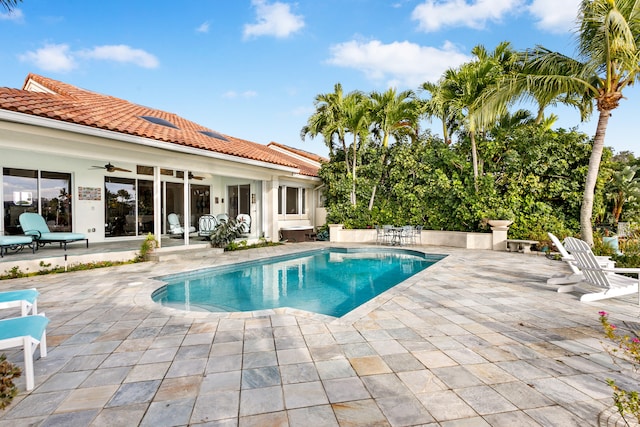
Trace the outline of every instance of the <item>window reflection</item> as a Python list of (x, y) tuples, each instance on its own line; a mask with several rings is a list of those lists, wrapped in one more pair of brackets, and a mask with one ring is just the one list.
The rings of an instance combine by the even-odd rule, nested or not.
[(72, 210), (71, 173), (65, 173), (19, 169), (15, 168), (3, 168), (3, 176), (4, 194), (3, 198), (4, 216), (4, 226), (5, 234), (23, 234), (19, 224), (19, 215), (25, 212), (40, 213), (45, 219), (51, 231), (72, 231)]

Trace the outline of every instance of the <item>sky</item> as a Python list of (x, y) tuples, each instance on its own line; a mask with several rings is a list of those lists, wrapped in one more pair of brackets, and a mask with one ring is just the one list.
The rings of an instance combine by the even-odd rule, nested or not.
[[(319, 94), (333, 92), (335, 83), (341, 83), (345, 91), (383, 92), (389, 88), (417, 90), (424, 81), (436, 82), (447, 68), (454, 68), (471, 59), (471, 48), (480, 44), (490, 51), (506, 40), (518, 51), (538, 45), (575, 57), (577, 0), (278, 0), (210, 0), (152, 1), (22, 0), (11, 13), (0, 7), (0, 87), (21, 88), (28, 73), (35, 73), (89, 90), (174, 113), (222, 133), (263, 144), (273, 141), (325, 156), (329, 153), (322, 138), (301, 140), (300, 131), (314, 111), (314, 98)], [(637, 126), (640, 109), (640, 91), (635, 87), (624, 90), (625, 98), (610, 118), (605, 144), (618, 152), (628, 150), (640, 155)], [(598, 114), (581, 124), (577, 110), (560, 107), (545, 111), (560, 116), (555, 127), (574, 128), (593, 136)], [(440, 122), (424, 123), (440, 135)]]

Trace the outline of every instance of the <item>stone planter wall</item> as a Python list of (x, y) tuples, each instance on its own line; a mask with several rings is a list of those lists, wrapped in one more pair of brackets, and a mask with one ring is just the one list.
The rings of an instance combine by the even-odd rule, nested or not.
[[(496, 244), (493, 233), (478, 233), (451, 231), (429, 230), (423, 230), (421, 234), (421, 244), (419, 238), (417, 244), (440, 246), (445, 246), (470, 249), (481, 249), (490, 250), (501, 246)], [(342, 224), (330, 224), (330, 242), (335, 243), (376, 243), (376, 229), (344, 229)], [(506, 241), (506, 231), (503, 237), (501, 232), (501, 238)]]

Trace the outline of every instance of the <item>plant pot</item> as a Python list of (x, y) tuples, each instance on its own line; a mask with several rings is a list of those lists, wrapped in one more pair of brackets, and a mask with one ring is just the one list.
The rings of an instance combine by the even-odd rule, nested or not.
[(514, 222), (510, 220), (488, 220), (488, 223), (494, 231), (503, 231), (508, 230), (509, 226)]

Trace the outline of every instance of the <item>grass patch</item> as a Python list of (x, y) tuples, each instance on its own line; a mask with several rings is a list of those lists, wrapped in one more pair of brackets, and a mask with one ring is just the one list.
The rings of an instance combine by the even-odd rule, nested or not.
[(244, 250), (256, 248), (268, 247), (275, 246), (279, 246), (283, 244), (279, 242), (272, 242), (261, 239), (260, 242), (248, 245), (246, 240), (238, 242), (231, 242), (223, 249), (226, 251), (231, 251)]
[(77, 271), (82, 271), (121, 265), (132, 264), (142, 261), (138, 259), (132, 259), (134, 260), (122, 261), (102, 261), (86, 263), (71, 264), (66, 267), (57, 265), (51, 268), (51, 264), (47, 264), (42, 261), (40, 263), (40, 267), (43, 267), (37, 271), (22, 271), (19, 267), (15, 266), (1, 274), (0, 275), (0, 280), (3, 280), (35, 276), (53, 274)]

